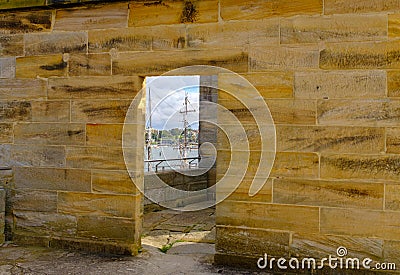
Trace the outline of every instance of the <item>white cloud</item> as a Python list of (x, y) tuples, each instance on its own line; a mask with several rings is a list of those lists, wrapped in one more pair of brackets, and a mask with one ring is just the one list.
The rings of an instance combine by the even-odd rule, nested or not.
[(150, 101), (147, 100), (146, 122), (148, 122), (150, 109), (148, 104), (151, 100), (151, 106), (152, 114), (151, 118), (152, 122), (152, 127), (156, 129), (160, 129), (183, 128), (183, 115), (180, 113), (184, 108), (185, 89), (188, 93), (188, 97), (190, 102), (189, 109), (194, 109), (197, 111), (188, 114), (188, 119), (189, 123), (194, 125), (194, 129), (199, 117), (199, 92), (200, 76), (162, 76), (160, 77), (146, 77), (146, 88), (147, 96), (149, 96), (149, 89), (150, 91)]

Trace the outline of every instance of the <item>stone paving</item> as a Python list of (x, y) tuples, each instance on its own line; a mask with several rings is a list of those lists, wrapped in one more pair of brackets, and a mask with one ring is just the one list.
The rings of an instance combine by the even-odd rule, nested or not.
[(7, 243), (0, 247), (0, 275), (17, 274), (62, 274), (182, 274), (261, 274), (254, 271), (249, 271), (216, 266), (213, 265), (215, 234), (214, 209), (206, 209), (201, 211), (191, 212), (181, 212), (165, 210), (146, 214), (144, 218), (142, 243), (143, 249), (137, 257), (104, 255), (95, 255), (82, 252), (75, 252), (48, 248), (34, 247), (21, 247), (11, 243)]

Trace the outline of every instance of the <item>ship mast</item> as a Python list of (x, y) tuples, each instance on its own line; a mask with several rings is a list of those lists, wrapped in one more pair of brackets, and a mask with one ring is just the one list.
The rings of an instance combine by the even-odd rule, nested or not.
[[(151, 102), (151, 91), (149, 86), (148, 99), (148, 107), (149, 121), (147, 129), (146, 149), (147, 153), (147, 160), (151, 160), (151, 149), (152, 131), (152, 123), (151, 119), (152, 113), (151, 114), (152, 109)], [(147, 168), (149, 172), (151, 168), (151, 166), (150, 161)]]
[[(183, 125), (184, 131), (183, 144), (181, 144), (180, 149), (180, 153), (182, 158), (186, 158), (187, 157), (188, 145), (188, 141), (187, 134), (189, 126), (188, 118), (188, 113), (192, 112), (196, 112), (196, 110), (194, 109), (189, 109), (188, 106), (190, 103), (188, 96), (188, 92), (186, 90), (185, 93), (184, 108), (180, 112), (183, 116)], [(185, 168), (187, 165), (187, 160), (186, 160), (184, 161), (183, 161)]]

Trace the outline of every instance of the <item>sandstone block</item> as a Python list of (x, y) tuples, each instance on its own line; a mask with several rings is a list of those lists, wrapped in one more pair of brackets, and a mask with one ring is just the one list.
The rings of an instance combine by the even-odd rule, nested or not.
[(256, 1), (252, 0), (241, 1), (239, 5), (236, 0), (223, 0), (221, 3), (221, 17), (225, 20), (239, 20), (258, 19), (262, 19), (274, 16), (288, 16), (302, 14), (321, 14), (323, 11), (323, 4), (321, 0), (308, 0), (304, 1), (298, 0), (293, 1), (285, 0), (284, 1), (280, 0), (267, 1), (257, 0)]
[(359, 155), (343, 154), (341, 155), (331, 154), (323, 155), (321, 157), (321, 178), (351, 179), (380, 180), (391, 180), (398, 181), (400, 177), (398, 169), (398, 165), (400, 165), (400, 157), (397, 155)]
[(42, 80), (38, 79), (0, 79), (0, 100), (10, 100), (33, 99), (44, 99), (46, 96), (46, 82)]
[(273, 203), (319, 206), (350, 208), (359, 208), (383, 210), (384, 188), (384, 184), (380, 183), (361, 183), (349, 181), (332, 181), (310, 180), (286, 179), (275, 179), (273, 185)]
[(138, 209), (136, 209), (137, 201), (140, 200), (140, 196), (122, 195), (109, 195), (101, 194), (79, 193), (71, 193), (59, 192), (58, 197), (58, 210), (60, 213), (81, 214), (89, 216), (99, 216), (129, 218), (134, 219), (138, 218)]
[(139, 26), (160, 25), (186, 23), (195, 23), (218, 22), (218, 1), (214, 0), (198, 1), (169, 1), (155, 2), (132, 2), (130, 5), (129, 26)]
[(386, 149), (388, 153), (393, 153), (400, 154), (400, 128), (387, 128), (386, 131)]
[(122, 148), (118, 147), (68, 147), (66, 153), (67, 167), (71, 168), (94, 169), (103, 169), (118, 170), (122, 170), (126, 169), (125, 164)]
[(13, 124), (9, 123), (0, 123), (0, 143), (4, 144), (7, 143), (13, 143)]
[(48, 55), (44, 56), (24, 57), (17, 58), (16, 65), (16, 78), (33, 78), (42, 77), (61, 76), (65, 76), (67, 72), (67, 62), (64, 61), (62, 55)]
[(319, 99), (352, 98), (382, 98), (386, 96), (386, 73), (383, 71), (318, 71), (312, 72), (296, 72), (294, 78), (294, 88), (295, 98), (308, 99)]
[(273, 256), (278, 256), (288, 255), (290, 234), (289, 232), (266, 230), (261, 230), (246, 228), (241, 228), (218, 226), (216, 232), (218, 241), (216, 245), (216, 251), (220, 253), (235, 255), (245, 255), (250, 256), (267, 254)]
[(322, 126), (296, 126), (276, 125), (277, 151), (311, 152), (332, 152), (337, 153), (341, 152), (346, 153), (380, 153), (385, 151), (385, 132), (384, 128), (348, 127)]
[[(139, 191), (130, 176), (126, 171), (121, 171), (99, 170), (92, 170), (92, 188), (93, 192), (99, 193), (112, 194), (139, 194)], [(144, 179), (143, 178), (134, 178), (135, 182)]]
[(126, 113), (131, 103), (131, 100), (97, 100), (93, 101), (81, 100), (73, 100), (71, 110), (72, 110), (71, 119), (74, 122), (101, 123), (123, 123), (125, 119)]
[(387, 262), (388, 261), (396, 263), (397, 267), (400, 263), (399, 261), (400, 257), (400, 242), (398, 241), (389, 241), (389, 240), (384, 242), (384, 258)]
[(72, 54), (69, 59), (69, 74), (72, 76), (106, 76), (111, 75), (111, 56), (108, 54)]
[(43, 33), (27, 34), (24, 36), (25, 52), (26, 56), (39, 55), (44, 55), (64, 53), (85, 53), (87, 49), (87, 33), (83, 32), (53, 32), (51, 33)]
[(295, 17), (287, 19), (281, 20), (281, 34), (280, 39), (282, 44), (309, 43), (316, 43), (322, 41), (358, 41), (379, 40), (383, 40), (387, 38), (387, 15), (353, 15), (341, 15), (312, 17), (308, 16)]
[(399, 240), (400, 236), (398, 233), (398, 228), (400, 221), (400, 212), (378, 211), (379, 210), (352, 209), (330, 208), (321, 208), (321, 233), (325, 234), (348, 235), (356, 237), (383, 238), (393, 240)]
[(216, 212), (216, 222), (217, 226), (221, 225), (232, 226), (244, 226), (248, 227), (273, 230), (275, 229), (280, 230), (284, 229), (290, 231), (309, 233), (319, 233), (319, 209), (316, 207), (312, 207), (294, 206), (273, 204), (240, 202), (224, 201), (217, 205)]
[(101, 239), (121, 241), (137, 241), (137, 236), (139, 235), (137, 231), (135, 220), (106, 217), (82, 216), (77, 217), (77, 235), (81, 237), (89, 238)]
[(91, 192), (91, 173), (89, 170), (71, 169), (47, 168), (19, 167), (15, 167), (15, 187), (20, 190), (25, 189), (50, 190), (69, 191), (74, 191)]
[(32, 122), (70, 122), (70, 101), (32, 101)]
[(398, 126), (400, 122), (399, 117), (400, 117), (399, 102), (398, 100), (382, 99), (357, 99), (353, 100), (318, 100), (318, 124), (323, 125), (342, 125), (365, 126)]
[(28, 121), (31, 119), (32, 115), (32, 107), (30, 102), (22, 101), (0, 101), (0, 122), (11, 122)]
[(309, 257), (313, 254), (313, 257), (321, 259), (329, 255), (336, 255), (336, 251), (338, 247), (343, 246), (347, 248), (348, 252), (348, 257), (355, 257), (361, 259), (370, 258), (376, 261), (378, 260), (382, 260), (383, 254), (383, 241), (379, 239), (365, 238), (350, 236), (340, 236), (316, 234), (294, 234), (290, 248), (291, 255), (297, 257)]
[(14, 145), (10, 146), (4, 145), (2, 149), (6, 150), (4, 154), (0, 155), (0, 159), (4, 165), (9, 166), (16, 166), (39, 167), (61, 167), (65, 166), (65, 150), (63, 146), (54, 146), (32, 145)]
[(199, 50), (185, 51), (172, 51), (121, 53), (113, 60), (113, 75), (124, 75), (159, 74), (164, 73), (172, 69), (192, 65), (210, 65), (223, 67), (236, 72), (247, 72), (248, 66), (248, 55), (239, 49), (217, 49), (214, 51)]
[(100, 77), (80, 77), (58, 78), (49, 78), (49, 86), (48, 95), (49, 99), (112, 99), (116, 98), (121, 99), (133, 99), (136, 94), (142, 89), (142, 78), (135, 76), (116, 76), (104, 77), (98, 76)]
[(297, 153), (277, 152), (275, 160), (274, 165), (271, 172), (271, 176), (276, 177), (288, 177), (311, 178), (317, 178), (319, 169), (319, 159), (317, 154), (311, 153)]
[(400, 71), (394, 70), (396, 71), (387, 71), (387, 84), (388, 96), (391, 97), (400, 97)]
[(325, 0), (324, 5), (324, 10), (325, 14), (332, 14), (355, 13), (364, 13), (373, 12), (394, 11), (399, 10), (399, 4), (400, 4), (398, 0), (369, 0), (351, 1), (329, 0)]
[(249, 56), (250, 58), (250, 71), (254, 72), (261, 71), (276, 70), (276, 69), (280, 70), (307, 69), (318, 68), (319, 64), (319, 51), (318, 47), (314, 46), (306, 46), (304, 47), (258, 47), (250, 48)]
[[(7, 12), (3, 12), (0, 16), (0, 33), (5, 34), (25, 33), (34, 32), (39, 32), (50, 31), (52, 23), (53, 11), (49, 10), (43, 10), (41, 11), (21, 12), (13, 13)], [(4, 5), (14, 5), (15, 1), (11, 2), (2, 0), (0, 4), (0, 8), (4, 8)], [(25, 2), (27, 5), (26, 0), (19, 0), (19, 2)], [(35, 2), (44, 2), (44, 0), (38, 0)], [(33, 0), (29, 2), (33, 2)]]
[(386, 184), (385, 189), (385, 209), (389, 210), (400, 211), (400, 185), (394, 184)]
[(276, 124), (301, 124), (316, 125), (316, 104), (314, 100), (303, 100), (281, 99), (267, 99), (266, 102), (271, 113), (273, 119)]
[(0, 58), (0, 79), (3, 78), (15, 78), (16, 72), (16, 59), (12, 57), (10, 58)]
[(122, 132), (124, 125), (120, 124), (87, 124), (86, 129), (86, 145), (91, 146), (122, 146)]
[(389, 14), (388, 17), (388, 34), (389, 38), (396, 38), (400, 36), (400, 14)]
[(76, 233), (77, 222), (75, 217), (70, 215), (66, 215), (51, 213), (46, 213), (23, 211), (14, 211), (15, 221), (15, 230), (20, 231), (35, 235), (47, 236), (51, 235), (54, 236), (74, 236)]
[(47, 123), (37, 123), (21, 124), (22, 123), (15, 125), (14, 132), (14, 144), (36, 144), (59, 145), (85, 145), (85, 124), (69, 124)]
[(54, 212), (54, 215), (57, 211), (57, 192), (40, 191), (32, 190), (16, 190), (12, 198), (13, 204), (13, 210), (29, 211), (42, 212)]
[(0, 35), (0, 56), (20, 56), (24, 54), (24, 48), (23, 35)]
[(128, 3), (116, 3), (114, 4), (92, 6), (88, 6), (80, 8), (60, 10), (57, 10), (55, 21), (54, 30), (73, 31), (82, 30), (99, 29), (118, 28), (127, 27), (128, 13)]
[[(251, 46), (251, 47), (268, 45), (278, 45), (279, 41), (279, 21), (276, 19), (271, 19), (269, 20), (261, 21), (255, 20), (243, 22), (243, 21), (219, 23), (201, 24), (190, 25), (187, 29), (188, 37), (188, 46), (191, 48), (240, 48), (245, 49)], [(231, 38), (235, 36), (235, 40)]]

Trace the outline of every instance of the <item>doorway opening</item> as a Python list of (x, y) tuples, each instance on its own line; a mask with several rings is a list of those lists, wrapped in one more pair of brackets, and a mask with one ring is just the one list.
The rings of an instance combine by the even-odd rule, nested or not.
[(146, 77), (144, 82), (146, 101), (144, 160), (144, 215), (142, 237), (142, 244), (149, 249), (156, 249), (165, 253), (173, 254), (190, 251), (202, 254), (206, 257), (212, 258), (215, 251), (215, 207), (206, 208), (202, 205), (215, 204), (215, 193), (209, 192), (209, 187), (216, 183), (215, 163), (208, 167), (204, 167), (204, 161), (207, 157), (202, 154), (202, 145), (206, 143), (216, 144), (216, 131), (211, 131), (212, 126), (201, 119), (205, 114), (204, 106), (205, 102), (216, 101), (216, 96), (210, 95), (218, 92), (203, 82), (210, 77), (195, 75), (178, 76)]

